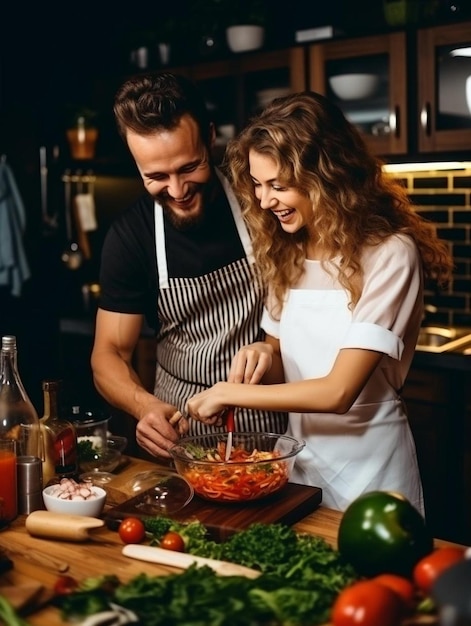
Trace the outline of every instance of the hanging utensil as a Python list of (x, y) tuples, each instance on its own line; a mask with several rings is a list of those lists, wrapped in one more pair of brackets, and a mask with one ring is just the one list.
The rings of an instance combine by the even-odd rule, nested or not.
[(228, 433), (227, 438), (226, 448), (225, 455), (225, 461), (229, 460), (231, 455), (233, 444), (233, 433), (235, 428), (234, 417), (234, 407), (229, 407), (227, 411), (226, 418), (226, 429)]
[(48, 175), (46, 146), (41, 146), (39, 150), (40, 170), (40, 180), (41, 202), (41, 212), (44, 235), (49, 235), (56, 231), (58, 226), (57, 219), (57, 215), (50, 216), (48, 210), (48, 198), (47, 179)]
[(61, 258), (64, 263), (68, 268), (73, 270), (77, 269), (81, 266), (83, 258), (78, 244), (73, 240), (72, 231), (72, 217), (71, 194), (71, 177), (70, 172), (68, 169), (63, 178), (64, 183), (65, 203), (65, 217), (67, 241), (68, 241), (67, 246), (63, 252)]

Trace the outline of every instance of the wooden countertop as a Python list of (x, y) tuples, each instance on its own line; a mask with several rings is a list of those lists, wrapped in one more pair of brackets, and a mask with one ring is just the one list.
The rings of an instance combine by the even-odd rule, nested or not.
[[(78, 580), (91, 576), (114, 573), (124, 582), (141, 573), (156, 575), (179, 571), (172, 568), (130, 559), (121, 554), (123, 545), (116, 532), (104, 528), (91, 531), (89, 540), (80, 543), (43, 539), (30, 536), (25, 527), (25, 516), (19, 516), (11, 526), (0, 533), (0, 546), (14, 563), (13, 569), (1, 577), (1, 585), (23, 585), (33, 582), (40, 582), (43, 586), (41, 600), (47, 603), (51, 596), (51, 590), (58, 576), (64, 572)], [(294, 526), (295, 529), (322, 537), (336, 548), (337, 532), (342, 513), (321, 506)], [(138, 472), (156, 468), (155, 464), (146, 461), (127, 457), (129, 462), (107, 486), (108, 497), (107, 506), (115, 506), (133, 495), (126, 492), (125, 484)], [(27, 617), (30, 624), (41, 626), (56, 626), (66, 624), (61, 619), (58, 610), (46, 604)], [(407, 624), (436, 624), (434, 620), (429, 617), (423, 617)], [(437, 545), (444, 545), (450, 542), (437, 540)]]

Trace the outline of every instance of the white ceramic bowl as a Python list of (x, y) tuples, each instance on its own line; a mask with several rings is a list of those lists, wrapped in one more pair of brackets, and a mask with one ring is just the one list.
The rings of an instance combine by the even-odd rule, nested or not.
[(256, 92), (256, 97), (257, 105), (263, 108), (272, 102), (272, 100), (276, 98), (283, 97), (291, 93), (290, 87), (277, 87), (275, 88), (269, 88), (261, 90)]
[(367, 74), (354, 73), (350, 74), (345, 74), (329, 77), (329, 82), (333, 92), (338, 97), (343, 100), (356, 100), (371, 97), (375, 92), (379, 85), (379, 76), (374, 74)]
[(234, 25), (236, 26), (231, 26), (226, 29), (226, 38), (229, 49), (233, 52), (241, 52), (253, 50), (261, 48), (263, 45), (265, 32), (263, 26), (253, 25)]
[(99, 517), (103, 510), (106, 499), (106, 491), (100, 487), (92, 485), (91, 490), (95, 493), (97, 497), (85, 500), (70, 500), (62, 499), (51, 493), (57, 485), (51, 485), (43, 489), (42, 495), (44, 504), (47, 510), (58, 513), (95, 517)]

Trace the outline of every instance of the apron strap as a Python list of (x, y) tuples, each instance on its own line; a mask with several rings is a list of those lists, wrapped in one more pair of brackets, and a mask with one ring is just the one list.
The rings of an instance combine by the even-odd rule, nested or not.
[(165, 240), (165, 234), (163, 214), (163, 210), (161, 205), (155, 201), (154, 204), (155, 228), (155, 241), (157, 262), (157, 266), (159, 281), (159, 289), (169, 289), (168, 274)]

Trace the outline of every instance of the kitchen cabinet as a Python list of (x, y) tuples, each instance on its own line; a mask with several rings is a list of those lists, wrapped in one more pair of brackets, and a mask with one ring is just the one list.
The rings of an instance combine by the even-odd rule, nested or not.
[(403, 394), (413, 435), (415, 440), (420, 471), (423, 484), (427, 521), (434, 535), (449, 540), (471, 543), (471, 507), (469, 503), (471, 488), (471, 477), (468, 470), (471, 457), (469, 439), (470, 424), (466, 427), (466, 391), (469, 385), (465, 382), (470, 372), (451, 371), (422, 367), (412, 367), (405, 383)]
[(466, 23), (419, 29), (417, 54), (418, 74), (419, 131), (419, 151), (428, 151), (468, 150), (471, 145), (471, 22)]
[(310, 45), (308, 56), (308, 87), (332, 99), (361, 131), (374, 153), (381, 155), (398, 155), (468, 150), (471, 143), (471, 22), (417, 29), (416, 33), (401, 31), (372, 36), (328, 41)]
[(310, 46), (308, 56), (309, 60), (308, 81), (309, 88), (325, 95), (334, 101), (343, 111), (347, 118), (357, 126), (375, 154), (406, 154), (408, 147), (406, 36), (403, 31), (394, 33), (319, 43)]
[[(220, 61), (212, 61), (197, 64), (188, 68), (187, 72), (190, 78), (199, 84), (207, 99), (207, 103), (217, 127), (233, 123), (236, 132), (242, 128), (250, 116), (257, 112), (267, 101), (278, 94), (304, 90), (306, 86), (305, 75), (305, 50), (301, 45), (279, 50), (263, 51), (235, 55)], [(222, 144), (225, 138), (220, 137)]]

